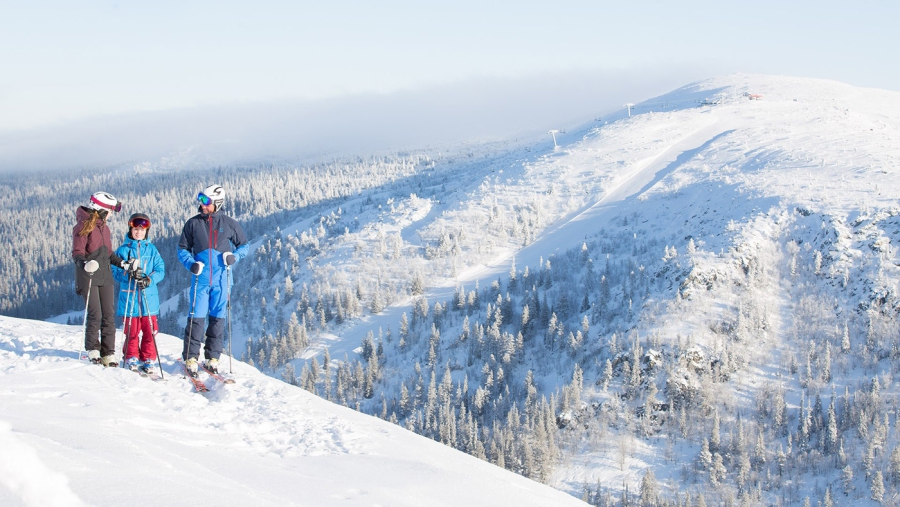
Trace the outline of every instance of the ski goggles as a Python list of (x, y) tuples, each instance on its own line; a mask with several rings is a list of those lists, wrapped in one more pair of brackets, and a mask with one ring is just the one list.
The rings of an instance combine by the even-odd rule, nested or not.
[(150, 220), (142, 217), (138, 217), (133, 219), (129, 222), (129, 226), (132, 228), (146, 229), (150, 228), (151, 224)]
[(201, 193), (198, 194), (197, 199), (199, 203), (205, 206), (207, 206), (213, 203), (213, 200), (201, 192)]

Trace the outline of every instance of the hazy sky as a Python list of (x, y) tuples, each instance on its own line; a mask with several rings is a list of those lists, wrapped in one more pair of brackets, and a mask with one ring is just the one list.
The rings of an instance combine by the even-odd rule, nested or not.
[(900, 1), (756, 1), (734, 2), (689, 0), (497, 1), (255, 1), (251, 2), (211, 1), (0, 1), (0, 135), (59, 131), (47, 128), (98, 117), (127, 113), (244, 108), (284, 103), (308, 105), (344, 97), (395, 97), (399, 104), (406, 93), (438, 100), (456, 86), (460, 94), (484, 91), (489, 83), (499, 83), (494, 92), (516, 89), (516, 82), (540, 94), (521, 99), (530, 104), (551, 98), (549, 90), (630, 83), (643, 76), (634, 93), (663, 92), (692, 80), (733, 72), (773, 74), (827, 78), (862, 86), (900, 90), (899, 31)]

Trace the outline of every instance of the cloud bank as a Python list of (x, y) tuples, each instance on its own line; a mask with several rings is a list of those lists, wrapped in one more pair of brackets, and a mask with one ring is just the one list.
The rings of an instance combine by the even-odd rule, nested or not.
[(0, 134), (0, 171), (12, 171), (102, 167), (153, 161), (176, 154), (211, 164), (239, 163), (252, 160), (306, 158), (338, 154), (362, 154), (390, 150), (411, 149), (503, 139), (575, 126), (602, 114), (618, 111), (624, 102), (636, 102), (706, 76), (694, 68), (675, 71), (642, 71), (620, 72), (575, 71), (511, 79), (489, 78), (391, 93), (347, 96), (325, 100), (230, 104), (92, 118), (66, 124)]

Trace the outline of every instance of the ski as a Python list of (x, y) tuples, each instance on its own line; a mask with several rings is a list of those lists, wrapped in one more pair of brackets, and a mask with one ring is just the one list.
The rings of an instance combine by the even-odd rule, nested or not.
[(186, 377), (193, 385), (196, 391), (201, 393), (210, 391), (205, 384), (197, 378), (193, 376), (189, 370), (188, 370), (186, 365), (184, 365), (185, 373)]
[(165, 379), (157, 373), (138, 372), (141, 377), (149, 378), (150, 380), (155, 381), (164, 381)]
[(225, 384), (234, 384), (235, 380), (232, 378), (226, 377), (218, 373), (214, 372), (210, 370), (206, 367), (205, 363), (200, 363), (200, 367), (208, 374), (212, 377), (216, 379), (216, 380)]
[(194, 377), (183, 360), (179, 358), (178, 361), (182, 364), (186, 378), (192, 383), (196, 391), (201, 393), (210, 391), (209, 389), (198, 377)]

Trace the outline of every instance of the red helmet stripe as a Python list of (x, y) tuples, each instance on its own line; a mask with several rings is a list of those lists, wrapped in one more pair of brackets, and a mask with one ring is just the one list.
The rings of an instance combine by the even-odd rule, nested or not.
[(91, 198), (91, 202), (92, 202), (102, 207), (112, 211), (115, 211), (116, 206), (104, 203), (101, 201), (97, 199), (92, 195)]

